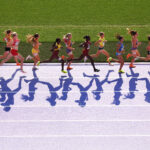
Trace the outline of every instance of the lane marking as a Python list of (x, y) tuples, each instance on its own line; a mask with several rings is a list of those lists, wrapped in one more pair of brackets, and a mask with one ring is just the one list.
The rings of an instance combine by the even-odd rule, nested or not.
[(138, 137), (150, 137), (150, 135), (146, 134), (148, 135), (142, 134), (140, 135), (136, 134), (138, 135), (134, 134), (136, 135), (132, 134), (126, 135), (87, 135), (89, 134), (85, 135), (81, 134), (82, 135), (21, 135), (7, 136), (0, 136), (0, 138), (69, 138), (73, 137), (71, 138), (84, 137), (88, 138), (97, 137), (114, 137), (112, 138), (117, 137), (125, 137), (129, 138), (130, 137), (135, 137), (133, 138)]
[[(16, 105), (11, 105), (11, 108), (39, 108), (37, 109), (42, 108), (49, 108), (47, 109), (52, 108), (54, 109), (66, 107), (71, 108), (77, 108), (84, 109), (82, 108), (86, 109), (88, 107), (99, 107), (97, 108), (102, 107), (111, 107), (116, 109), (117, 107), (117, 110), (121, 108), (122, 107), (150, 107), (150, 105), (147, 105), (147, 103), (144, 105), (117, 105), (111, 104), (113, 105), (109, 104), (111, 105), (102, 105), (104, 104), (100, 105), (87, 105), (83, 107), (82, 107), (78, 105), (59, 105), (59, 104), (56, 106), (44, 105), (46, 106), (42, 105), (25, 105), (27, 106), (18, 105), (14, 106)], [(0, 106), (0, 108), (2, 108), (5, 106)], [(28, 104), (31, 102), (29, 101), (28, 100), (29, 103)]]
[(40, 123), (55, 122), (78, 122), (76, 123), (83, 122), (150, 122), (150, 120), (0, 120), (0, 123), (30, 123), (28, 122), (33, 123), (41, 122)]

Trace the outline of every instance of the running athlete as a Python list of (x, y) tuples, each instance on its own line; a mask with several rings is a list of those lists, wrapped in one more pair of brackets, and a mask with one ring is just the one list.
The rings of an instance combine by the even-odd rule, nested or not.
[(47, 60), (42, 61), (42, 63), (49, 62), (50, 62), (54, 59), (56, 59), (61, 62), (62, 70), (63, 73), (67, 73), (68, 72), (64, 70), (64, 56), (59, 57), (59, 52), (62, 47), (61, 44), (61, 39), (59, 38), (57, 38), (53, 45), (51, 50), (52, 52), (52, 53), (51, 57)]
[(71, 33), (67, 33), (63, 38), (64, 42), (66, 46), (66, 50), (67, 54), (69, 57), (67, 59), (69, 60), (67, 70), (71, 70), (72, 68), (70, 66), (72, 62), (73, 61), (69, 61), (71, 60), (75, 57), (74, 56), (72, 51), (76, 49), (72, 47), (73, 43), (71, 42), (72, 36), (72, 34)]
[(105, 44), (107, 41), (106, 39), (105, 41), (105, 36), (104, 32), (100, 32), (99, 35), (99, 40), (95, 42), (95, 46), (98, 46), (99, 48), (96, 54), (92, 54), (91, 56), (92, 58), (96, 58), (97, 57), (101, 54), (105, 55), (107, 58), (107, 60), (110, 66), (111, 65), (112, 65), (108, 60), (109, 60), (109, 56), (110, 57), (108, 52), (104, 49)]
[(131, 54), (130, 52), (127, 56), (127, 60), (129, 57), (133, 57), (132, 58), (131, 62), (129, 66), (130, 68), (134, 68), (137, 67), (132, 64), (135, 62), (135, 58), (138, 57), (140, 57), (140, 54), (138, 50), (138, 46), (141, 45), (141, 42), (138, 42), (138, 35), (137, 31), (134, 31), (127, 28), (128, 32), (132, 37), (132, 43)]
[[(11, 36), (12, 32), (9, 28), (6, 32), (5, 30), (5, 37), (3, 39), (6, 43), (5, 51), (3, 55), (1, 57), (0, 55), (0, 59), (4, 59), (9, 55), (12, 45), (13, 41)], [(20, 64), (17, 59), (16, 57), (15, 62), (16, 60), (16, 65), (19, 66)]]
[(13, 57), (16, 59), (14, 60), (19, 59), (21, 62), (21, 66), (20, 64), (21, 70), (24, 74), (25, 72), (23, 70), (23, 63), (24, 59), (20, 53), (18, 53), (18, 47), (20, 40), (19, 41), (18, 36), (16, 32), (13, 32), (12, 35), (12, 47), (10, 52), (6, 59), (2, 60), (0, 64), (0, 66), (4, 63), (11, 59)]
[(113, 59), (111, 56), (108, 61), (112, 61), (110, 60), (120, 63), (120, 67), (118, 72), (120, 73), (124, 73), (124, 70), (123, 72), (122, 68), (124, 64), (124, 60), (122, 54), (123, 54), (125, 50), (124, 49), (124, 44), (123, 43), (124, 39), (122, 35), (121, 37), (118, 33), (116, 36), (116, 37), (119, 41), (117, 44), (117, 46), (116, 55), (118, 59)]
[(137, 56), (137, 59), (140, 59), (144, 61), (149, 61), (150, 59), (150, 34), (148, 37), (148, 42), (149, 40), (148, 45), (146, 49), (147, 51), (147, 56), (145, 57), (140, 57), (138, 58)]
[(32, 44), (33, 48), (32, 49), (32, 53), (33, 57), (29, 55), (26, 57), (26, 60), (31, 59), (34, 61), (34, 65), (32, 70), (37, 70), (36, 65), (39, 66), (40, 62), (39, 51), (40, 53), (39, 49), (39, 45), (40, 47), (41, 43), (39, 43), (39, 37), (40, 37), (38, 33), (37, 33), (33, 35), (29, 35), (25, 36), (27, 37), (27, 42)]
[(80, 43), (80, 47), (83, 47), (83, 50), (81, 56), (78, 58), (73, 59), (73, 61), (79, 61), (83, 59), (85, 57), (87, 57), (90, 61), (93, 67), (94, 71), (94, 72), (98, 72), (101, 70), (96, 69), (95, 66), (94, 61), (90, 55), (89, 54), (90, 47), (91, 43), (90, 40), (90, 36), (87, 36), (87, 35), (83, 37), (85, 40), (85, 42), (81, 44)]

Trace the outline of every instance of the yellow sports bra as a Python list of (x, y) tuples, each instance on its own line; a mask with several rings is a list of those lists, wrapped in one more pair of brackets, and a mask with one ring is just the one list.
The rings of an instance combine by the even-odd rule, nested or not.
[(104, 47), (105, 43), (105, 38), (101, 38), (100, 36), (99, 41), (100, 39), (99, 46), (100, 47)]
[(61, 46), (61, 44), (56, 43), (56, 45), (54, 46), (58, 47), (53, 50), (56, 51), (60, 50)]
[(37, 50), (33, 48), (32, 49), (32, 53), (35, 54), (33, 53), (38, 53), (38, 50)]

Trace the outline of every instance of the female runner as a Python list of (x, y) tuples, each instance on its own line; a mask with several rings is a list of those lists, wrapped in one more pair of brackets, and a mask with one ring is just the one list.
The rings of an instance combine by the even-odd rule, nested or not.
[[(12, 45), (13, 41), (11, 36), (12, 32), (9, 28), (6, 32), (5, 30), (5, 36), (3, 40), (6, 42), (6, 45), (4, 54), (1, 56), (0, 55), (0, 59), (4, 59), (5, 58), (9, 55)], [(16, 64), (18, 66), (21, 64), (19, 63), (17, 58), (15, 58)]]
[(116, 36), (116, 37), (119, 41), (117, 44), (117, 46), (116, 55), (118, 59), (114, 59), (111, 57), (110, 56), (109, 61), (114, 61), (120, 63), (120, 67), (118, 72), (120, 73), (124, 73), (124, 71), (122, 69), (124, 64), (124, 60), (122, 54), (123, 54), (125, 50), (124, 49), (124, 44), (123, 43), (124, 39), (122, 35), (121, 37), (118, 33)]
[(90, 36), (85, 36), (83, 37), (85, 40), (85, 42), (81, 44), (80, 43), (80, 47), (83, 47), (83, 50), (81, 56), (78, 58), (73, 59), (73, 61), (79, 61), (83, 59), (85, 57), (87, 57), (90, 61), (93, 67), (94, 71), (94, 72), (98, 72), (101, 70), (96, 69), (95, 66), (94, 61), (90, 55), (89, 54), (90, 47), (91, 43), (90, 40)]
[(72, 68), (70, 66), (72, 62), (73, 61), (70, 61), (72, 59), (74, 58), (73, 51), (74, 50), (76, 49), (72, 47), (73, 43), (71, 42), (72, 36), (72, 34), (71, 33), (67, 33), (63, 38), (64, 42), (66, 46), (66, 50), (67, 54), (69, 57), (67, 58), (69, 61), (68, 61), (68, 65), (67, 70), (71, 70)]
[(134, 68), (137, 67), (132, 64), (135, 62), (135, 58), (138, 57), (140, 57), (140, 54), (138, 50), (138, 46), (141, 45), (141, 42), (138, 42), (138, 35), (137, 31), (134, 31), (127, 28), (128, 32), (132, 37), (132, 43), (131, 54), (130, 52), (127, 56), (127, 60), (129, 57), (133, 57), (132, 58), (131, 62), (129, 66), (130, 68)]
[(51, 62), (53, 59), (56, 59), (61, 62), (62, 70), (63, 73), (67, 73), (68, 72), (64, 70), (64, 56), (59, 57), (59, 52), (62, 47), (61, 44), (61, 39), (59, 38), (57, 38), (53, 45), (51, 50), (52, 52), (52, 53), (51, 57), (47, 60), (42, 61), (41, 63)]
[(39, 37), (40, 37), (38, 33), (37, 33), (33, 35), (29, 35), (25, 36), (27, 37), (27, 42), (32, 44), (33, 48), (32, 49), (32, 53), (33, 57), (29, 55), (26, 57), (26, 60), (31, 59), (35, 62), (34, 63), (33, 70), (37, 70), (36, 65), (38, 66), (40, 63), (39, 51), (40, 53), (39, 49), (39, 45), (40, 47), (41, 43), (39, 43)]
[(108, 52), (104, 49), (105, 44), (107, 41), (106, 39), (105, 41), (105, 36), (104, 32), (100, 32), (99, 35), (99, 39), (96, 43), (95, 41), (95, 46), (98, 46), (100, 48), (98, 49), (96, 54), (92, 54), (91, 56), (92, 58), (96, 58), (97, 57), (101, 54), (105, 55), (107, 58), (107, 62), (108, 60), (109, 65), (112, 65), (109, 61), (108, 57), (109, 58), (110, 57)]
[(16, 59), (14, 60), (19, 59), (21, 61), (20, 68), (21, 66), (21, 70), (24, 74), (25, 72), (23, 70), (23, 63), (24, 59), (20, 53), (18, 53), (18, 47), (20, 40), (19, 41), (18, 36), (16, 32), (13, 32), (12, 35), (12, 47), (10, 52), (7, 57), (6, 59), (5, 57), (5, 59), (1, 61), (0, 65), (1, 65), (9, 60), (13, 57)]

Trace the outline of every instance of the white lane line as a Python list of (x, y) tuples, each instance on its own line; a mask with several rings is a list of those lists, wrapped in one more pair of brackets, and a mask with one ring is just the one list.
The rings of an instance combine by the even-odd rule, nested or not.
[[(53, 77), (55, 76), (49, 77), (44, 76), (46, 77), (40, 77), (26, 76), (27, 77), (23, 79), (27, 80), (25, 79), (32, 79), (30, 80), (34, 79), (38, 79), (40, 81), (42, 79), (57, 79), (58, 80), (62, 78), (60, 77), (63, 76), (62, 81), (63, 80), (70, 79), (76, 80), (74, 79), (84, 79), (85, 82), (85, 80), (90, 81), (92, 79), (101, 79), (99, 80), (106, 79), (118, 79), (119, 77), (120, 76), (108, 77), (107, 78), (104, 76), (102, 76), (98, 74), (97, 75), (96, 73), (97, 77), (92, 76), (94, 77), (83, 77), (85, 76), (80, 77), (74, 76), (76, 77), (68, 77), (67, 75), (63, 75), (65, 76), (61, 75), (56, 77), (57, 76)], [(143, 78), (150, 79), (150, 75), (146, 74), (145, 75), (147, 76), (141, 76), (141, 75), (138, 77), (131, 77), (133, 76), (127, 77), (121, 77), (121, 79), (129, 79), (127, 80), (134, 79), (138, 79), (136, 80)], [(14, 77), (16, 78), (13, 78), (13, 80), (17, 80), (21, 78), (18, 77)], [(73, 81), (71, 82), (75, 82), (77, 81)], [(50, 80), (49, 82), (51, 82)], [(55, 82), (54, 80), (53, 82)]]
[[(101, 79), (99, 80), (106, 79), (118, 79), (119, 77), (120, 76), (108, 77), (107, 78), (104, 76), (102, 76), (98, 74), (97, 75), (96, 73), (97, 77), (92, 76), (94, 77), (83, 77), (85, 76), (79, 77), (74, 76), (76, 77), (69, 77), (66, 75), (67, 76), (63, 76), (62, 80), (71, 79), (75, 80), (76, 79), (84, 79), (84, 81), (85, 83), (85, 80), (90, 81), (92, 79)], [(25, 76), (27, 77), (23, 79), (27, 80), (26, 79), (28, 80), (29, 79), (33, 80), (31, 79), (38, 79), (40, 81), (42, 79), (57, 79), (57, 80), (61, 79), (61, 77), (62, 75), (55, 77), (54, 76), (50, 77), (45, 77), (47, 76), (43, 77), (35, 77), (35, 78), (32, 76)], [(141, 76), (141, 75), (138, 77), (131, 77), (133, 76), (127, 77), (122, 77), (119, 79), (129, 79), (127, 80), (134, 79), (138, 79), (136, 80), (143, 78), (150, 79), (150, 75), (146, 74), (148, 76)], [(17, 80), (21, 78), (18, 77), (14, 77), (16, 78), (13, 78), (13, 80)], [(75, 82), (77, 81), (73, 81), (71, 82)], [(51, 82), (50, 80), (49, 82)], [(53, 82), (55, 82), (54, 80)]]
[(146, 134), (148, 135), (143, 134), (139, 135), (140, 134), (134, 135), (135, 134), (123, 135), (90, 135), (86, 134), (88, 135), (21, 135), (7, 136), (0, 136), (0, 138), (72, 138), (83, 137), (90, 138), (94, 137), (92, 138), (97, 137), (113, 137), (111, 138), (118, 137), (129, 137), (127, 138), (131, 137), (129, 138), (133, 137), (135, 138), (136, 137), (149, 137), (150, 139), (150, 135)]
[[(103, 105), (87, 105), (84, 107), (82, 107), (78, 105), (59, 105), (55, 106), (45, 105), (46, 106), (42, 105), (28, 105), (24, 106), (20, 105), (12, 105), (11, 108), (49, 108), (47, 109), (52, 108), (54, 109), (67, 107), (70, 108), (79, 108), (84, 109), (82, 108), (86, 109), (88, 107), (99, 107), (97, 108), (104, 107), (110, 107), (119, 109), (121, 107), (150, 107), (150, 105), (147, 104), (143, 105), (113, 105), (115, 104), (109, 105), (105, 105), (101, 104)], [(2, 108), (5, 106), (0, 106), (0, 108)]]
[(76, 123), (83, 122), (150, 122), (150, 120), (123, 120), (119, 119), (121, 120), (0, 120), (0, 123), (35, 123), (40, 122), (40, 123), (55, 122), (78, 122)]

